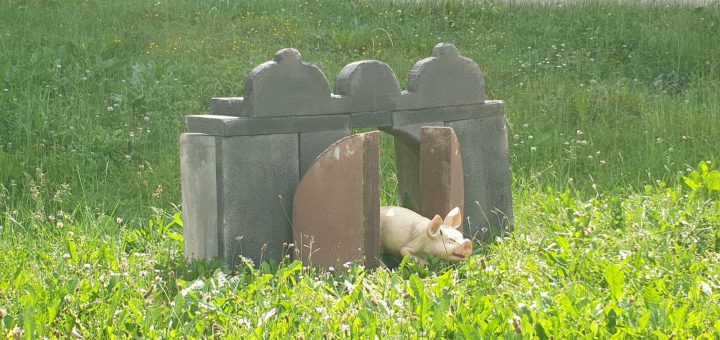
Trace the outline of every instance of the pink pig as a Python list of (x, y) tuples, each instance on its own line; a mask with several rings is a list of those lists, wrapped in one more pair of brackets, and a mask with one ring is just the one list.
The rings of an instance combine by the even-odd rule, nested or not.
[(420, 215), (412, 210), (395, 206), (382, 206), (380, 210), (381, 234), (382, 245), (385, 252), (397, 256), (403, 256), (410, 255), (419, 265), (427, 265), (428, 262), (420, 257), (423, 253), (441, 258), (448, 261), (456, 262), (464, 260), (471, 254), (473, 248), (471, 240), (464, 238), (462, 233), (456, 229), (462, 224), (462, 216), (458, 207), (451, 210), (444, 219), (437, 215), (431, 220)]

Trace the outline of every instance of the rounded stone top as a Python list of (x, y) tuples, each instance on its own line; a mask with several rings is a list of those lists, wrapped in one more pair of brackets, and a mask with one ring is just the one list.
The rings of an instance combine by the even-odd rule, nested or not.
[(459, 57), (459, 53), (457, 49), (454, 45), (446, 43), (438, 43), (433, 49), (432, 56), (440, 59), (451, 58), (455, 58)]
[(255, 67), (246, 78), (245, 85), (245, 94), (240, 114), (247, 117), (276, 117), (321, 114), (325, 113), (326, 105), (330, 100), (330, 91), (327, 79), (320, 69), (309, 63), (302, 61), (302, 57), (299, 51), (293, 48), (286, 48), (278, 51), (275, 55), (273, 61), (269, 61)]
[(408, 91), (416, 94), (417, 105), (421, 107), (435, 107), (484, 103), (484, 83), (482, 73), (475, 62), (459, 54), (458, 50), (454, 45), (446, 43), (439, 43), (433, 48), (432, 57), (426, 58), (416, 62), (409, 75), (408, 84)]
[(297, 49), (293, 48), (286, 48), (280, 50), (276, 53), (274, 57), (274, 61), (278, 63), (283, 63), (287, 62), (292, 63), (302, 63), (302, 57), (300, 53)]
[(401, 92), (399, 84), (395, 75), (390, 66), (382, 62), (375, 60), (366, 60), (352, 63), (344, 67), (336, 79), (335, 90), (335, 94), (349, 97), (350, 106), (350, 110), (355, 112), (370, 111), (388, 111), (393, 110), (395, 106), (393, 98), (400, 96)]

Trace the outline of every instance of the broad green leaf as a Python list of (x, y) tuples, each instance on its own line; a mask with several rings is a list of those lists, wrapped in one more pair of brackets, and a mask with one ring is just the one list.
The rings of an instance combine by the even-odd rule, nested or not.
[(669, 337), (661, 331), (660, 330), (656, 330), (653, 334), (656, 339), (660, 339), (665, 340), (669, 339)]
[(701, 161), (699, 165), (699, 166), (701, 170), (700, 172), (704, 174), (708, 172), (709, 170), (709, 168), (706, 162), (702, 161)]
[[(643, 294), (643, 300), (644, 298), (646, 304), (650, 307), (654, 306), (658, 304), (660, 300), (660, 295), (657, 291), (656, 289), (651, 286), (649, 286), (644, 289)], [(659, 279), (657, 280), (661, 280), (663, 279)]]
[(173, 222), (178, 225), (182, 227), (183, 226), (182, 213), (178, 213), (180, 212), (173, 214)]
[(617, 328), (617, 322), (618, 316), (615, 308), (612, 308), (607, 315), (607, 323), (608, 331), (613, 334), (617, 331), (616, 326)]
[(47, 306), (48, 315), (47, 326), (51, 326), (55, 319), (58, 313), (62, 300), (59, 295), (55, 295), (52, 300)]
[(547, 339), (549, 338), (545, 329), (543, 326), (541, 321), (539, 321), (535, 323), (535, 330), (536, 334), (539, 339)]
[(649, 324), (651, 319), (651, 312), (649, 311), (645, 311), (638, 321), (638, 329), (641, 330), (645, 330)]
[(683, 180), (686, 185), (692, 190), (695, 191), (699, 188), (701, 187), (701, 183), (694, 179), (689, 177), (683, 177)]
[(436, 279), (438, 291), (442, 289), (443, 288), (452, 286), (452, 275), (451, 275), (453, 271), (447, 271), (447, 272), (440, 276)]
[(166, 236), (171, 239), (180, 242), (184, 242), (184, 239), (183, 235), (173, 232), (167, 232)]
[(77, 245), (74, 240), (70, 239), (72, 238), (68, 236), (66, 238), (66, 244), (70, 258), (74, 261), (78, 261), (78, 256)]
[(710, 191), (720, 191), (720, 171), (715, 170), (704, 175), (704, 181), (707, 187)]
[(619, 266), (612, 264), (610, 264), (605, 267), (604, 273), (604, 277), (609, 286), (610, 292), (612, 297), (616, 300), (620, 299), (623, 293), (625, 278), (623, 273)]
[(181, 315), (183, 310), (185, 306), (185, 297), (180, 293), (178, 293), (174, 298), (174, 306), (175, 312), (179, 315)]
[(568, 252), (572, 249), (571, 248), (570, 244), (567, 239), (561, 236), (557, 236), (556, 241), (559, 246), (563, 249), (563, 251), (567, 253)]
[(409, 287), (411, 288), (411, 294), (416, 297), (417, 300), (420, 301), (424, 295), (424, 285), (422, 281), (417, 275), (413, 274), (412, 274), (409, 279), (410, 283)]

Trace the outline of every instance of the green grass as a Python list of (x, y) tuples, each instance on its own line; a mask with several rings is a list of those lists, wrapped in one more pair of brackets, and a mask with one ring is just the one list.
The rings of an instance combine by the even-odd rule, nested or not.
[[(505, 5), (495, 2), (403, 5), (374, 1), (96, 1), (6, 0), (0, 8), (0, 335), (34, 337), (205, 337), (227, 335), (330, 337), (548, 337), (717, 337), (720, 332), (720, 230), (718, 163), (720, 119), (720, 7), (645, 6), (587, 2), (575, 5)], [(429, 55), (437, 42), (450, 42), (479, 64), (485, 75), (487, 98), (506, 100), (517, 231), (505, 238), (480, 246), (468, 263), (452, 266), (434, 261), (427, 270), (405, 263), (395, 270), (365, 270), (355, 265), (330, 272), (308, 269), (294, 261), (228, 270), (222, 262), (186, 263), (183, 259), (182, 229), (177, 213), (180, 202), (178, 136), (183, 130), (183, 115), (208, 112), (210, 97), (242, 95), (245, 74), (284, 47), (296, 47), (332, 80), (344, 65), (362, 59), (381, 59), (394, 69), (404, 89), (412, 63)], [(395, 201), (391, 140), (383, 139), (383, 203)]]

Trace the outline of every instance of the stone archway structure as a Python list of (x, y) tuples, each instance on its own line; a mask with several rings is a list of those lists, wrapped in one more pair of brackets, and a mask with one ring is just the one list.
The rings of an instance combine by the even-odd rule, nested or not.
[[(181, 168), (186, 257), (196, 259), (225, 258), (232, 265), (238, 264), (241, 255), (257, 262), (266, 259), (280, 260), (287, 252), (287, 245), (293, 241), (292, 201), (300, 180), (321, 153), (338, 140), (348, 137), (354, 128), (378, 128), (394, 136), (401, 204), (420, 211), (423, 193), (420, 183), (421, 132), (423, 127), (449, 127), (457, 139), (462, 156), (465, 233), (480, 239), (511, 229), (513, 219), (507, 133), (503, 101), (485, 100), (483, 75), (475, 62), (460, 55), (452, 44), (437, 44), (431, 56), (416, 62), (409, 74), (408, 91), (401, 91), (396, 76), (388, 65), (376, 60), (354, 62), (346, 66), (337, 77), (333, 94), (323, 71), (304, 60), (296, 49), (283, 49), (276, 53), (274, 60), (258, 65), (246, 78), (244, 97), (229, 97), (212, 98), (211, 115), (192, 115), (186, 117), (187, 132), (181, 135)], [(446, 138), (440, 130), (435, 138)]]

